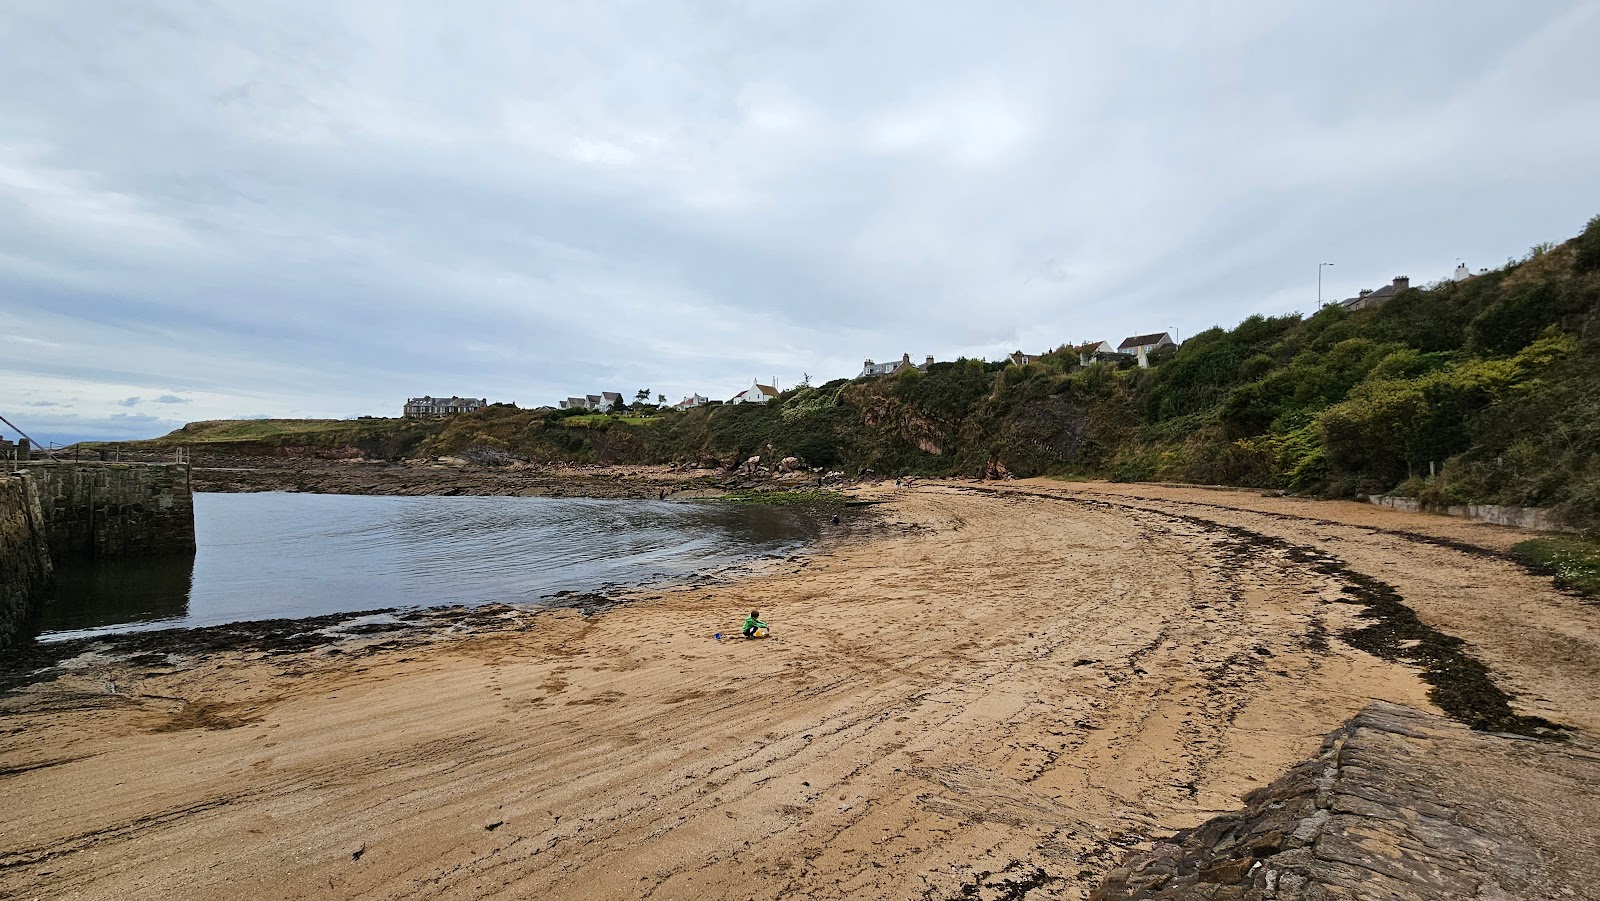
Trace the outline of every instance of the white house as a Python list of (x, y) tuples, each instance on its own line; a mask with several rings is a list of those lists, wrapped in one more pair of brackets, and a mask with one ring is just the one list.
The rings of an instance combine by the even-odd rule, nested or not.
[(1120, 353), (1136, 355), (1140, 368), (1148, 368), (1148, 355), (1164, 347), (1176, 347), (1168, 333), (1164, 332), (1129, 337), (1122, 342), (1117, 349)]
[(1106, 340), (1088, 342), (1075, 346), (1074, 350), (1081, 366), (1087, 366), (1096, 361), (1109, 360), (1114, 360), (1124, 355), (1119, 354)]
[(677, 409), (690, 409), (703, 406), (709, 402), (708, 398), (696, 394), (692, 394), (673, 406)]
[(773, 387), (756, 383), (750, 388), (733, 396), (727, 403), (731, 404), (748, 403), (765, 403), (778, 396), (779, 392)]
[(570, 397), (559, 402), (560, 409), (585, 409), (602, 412), (622, 409), (625, 405), (621, 394), (617, 392), (602, 392), (597, 395), (587, 395), (583, 397)]

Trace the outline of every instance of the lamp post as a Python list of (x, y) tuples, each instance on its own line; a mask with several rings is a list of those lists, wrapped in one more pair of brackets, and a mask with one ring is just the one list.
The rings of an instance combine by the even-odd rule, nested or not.
[(1334, 264), (1330, 262), (1319, 263), (1318, 272), (1318, 307), (1319, 311), (1323, 307), (1322, 292), (1322, 273), (1323, 267), (1333, 266)]

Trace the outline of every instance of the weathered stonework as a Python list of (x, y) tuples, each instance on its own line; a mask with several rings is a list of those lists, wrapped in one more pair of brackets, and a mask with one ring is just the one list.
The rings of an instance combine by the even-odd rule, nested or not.
[(0, 475), (0, 648), (5, 648), (24, 622), (34, 602), (51, 584), (52, 570), (42, 510), (34, 480), (26, 475)]
[(195, 544), (193, 504), (186, 468), (177, 464), (96, 463), (35, 463), (26, 468), (37, 478), (51, 553), (57, 561), (85, 557), (133, 557), (194, 552)]
[(186, 467), (176, 464), (31, 462), (23, 464), (16, 473), (0, 475), (0, 649), (10, 644), (35, 604), (48, 591), (53, 570), (72, 561), (98, 557), (133, 557), (195, 552), (194, 511)]
[(1468, 505), (1452, 505), (1442, 509), (1429, 508), (1416, 498), (1393, 496), (1372, 496), (1367, 499), (1373, 504), (1407, 512), (1430, 512), (1455, 517), (1530, 530), (1560, 532), (1582, 532), (1580, 528), (1561, 522), (1549, 509), (1480, 504)]
[(1376, 701), (1327, 738), (1320, 755), (1245, 798), (1246, 806), (1130, 856), (1091, 897), (1095, 901), (1178, 901), (1184, 899), (1255, 901), (1327, 901), (1362, 898), (1419, 901), (1596, 898), (1600, 878), (1600, 827), (1593, 817), (1571, 816), (1572, 799), (1592, 797), (1600, 782), (1600, 753), (1580, 739), (1559, 743), (1475, 732), (1444, 718)]

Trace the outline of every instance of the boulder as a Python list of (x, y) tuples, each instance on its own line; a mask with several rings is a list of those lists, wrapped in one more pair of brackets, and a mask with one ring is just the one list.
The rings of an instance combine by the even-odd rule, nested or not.
[(778, 466), (778, 471), (786, 473), (799, 471), (804, 467), (800, 459), (794, 456), (789, 456), (782, 459)]

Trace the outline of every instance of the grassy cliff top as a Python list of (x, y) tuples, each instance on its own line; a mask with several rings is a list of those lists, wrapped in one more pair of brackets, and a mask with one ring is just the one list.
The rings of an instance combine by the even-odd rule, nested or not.
[(165, 444), (201, 443), (266, 440), (354, 430), (363, 431), (385, 431), (394, 428), (405, 421), (393, 418), (349, 419), (279, 419), (215, 420), (192, 422), (154, 441)]

